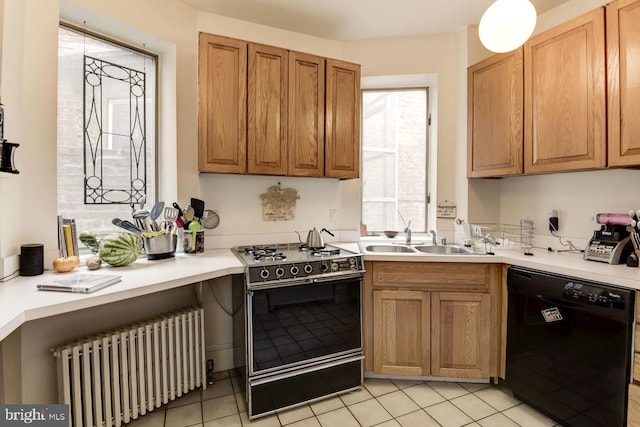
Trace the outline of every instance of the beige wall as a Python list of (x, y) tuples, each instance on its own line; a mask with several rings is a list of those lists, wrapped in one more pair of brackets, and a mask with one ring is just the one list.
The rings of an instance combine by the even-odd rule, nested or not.
[[(345, 43), (345, 52), (356, 62), (362, 64), (362, 76), (429, 75), (434, 84), (430, 88), (430, 96), (432, 119), (429, 159), (430, 173), (437, 169), (437, 176), (429, 176), (429, 188), (432, 203), (429, 208), (434, 215), (436, 203), (446, 200), (457, 202), (456, 188), (457, 146), (457, 97), (460, 89), (457, 83), (457, 34), (441, 34), (429, 37), (413, 37), (379, 40), (373, 40)], [(435, 227), (438, 231), (453, 230), (453, 220), (439, 219)], [(437, 165), (449, 165), (446, 167), (437, 167)]]
[[(0, 386), (4, 389), (5, 399), (3, 403), (26, 403), (43, 404), (57, 402), (57, 381), (56, 360), (50, 350), (56, 346), (113, 328), (117, 328), (158, 316), (184, 307), (195, 306), (197, 302), (197, 286), (185, 286), (178, 288), (128, 300), (27, 322), (3, 341), (0, 350), (3, 354), (5, 374), (4, 382)], [(209, 337), (205, 336), (205, 343), (209, 345)]]

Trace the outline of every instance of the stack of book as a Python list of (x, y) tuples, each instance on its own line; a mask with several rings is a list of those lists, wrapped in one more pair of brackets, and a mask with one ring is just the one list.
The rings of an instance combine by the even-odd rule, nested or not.
[(58, 215), (58, 238), (60, 257), (79, 256), (78, 245), (78, 239), (75, 219), (64, 218), (60, 215)]

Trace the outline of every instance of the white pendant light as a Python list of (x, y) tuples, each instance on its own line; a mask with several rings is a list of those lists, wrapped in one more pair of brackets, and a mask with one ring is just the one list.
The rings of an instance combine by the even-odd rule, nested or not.
[(523, 45), (533, 32), (535, 28), (537, 18), (537, 14), (534, 5), (528, 0), (496, 0), (485, 12), (482, 17), (479, 26), (479, 36), (482, 43), (486, 48), (496, 53), (509, 52)]

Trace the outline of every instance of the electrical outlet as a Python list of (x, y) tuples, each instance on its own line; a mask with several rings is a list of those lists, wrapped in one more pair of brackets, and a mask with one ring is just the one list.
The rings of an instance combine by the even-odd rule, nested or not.
[(334, 225), (337, 224), (338, 218), (338, 210), (334, 209), (330, 210), (330, 224)]
[(549, 211), (548, 210), (547, 216), (548, 214), (548, 224), (549, 230), (551, 233), (556, 232), (559, 230), (559, 222), (557, 210), (553, 209)]

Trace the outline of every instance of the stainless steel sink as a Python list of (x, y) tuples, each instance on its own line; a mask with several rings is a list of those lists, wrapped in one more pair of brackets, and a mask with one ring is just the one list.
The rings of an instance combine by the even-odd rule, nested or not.
[(453, 254), (468, 255), (472, 255), (477, 253), (471, 248), (463, 246), (443, 245), (434, 245), (432, 246), (416, 246), (415, 249), (419, 251), (424, 253), (435, 254), (445, 254), (449, 255)]
[(403, 253), (413, 253), (416, 251), (410, 247), (398, 245), (369, 245), (365, 247), (366, 251), (370, 252)]

